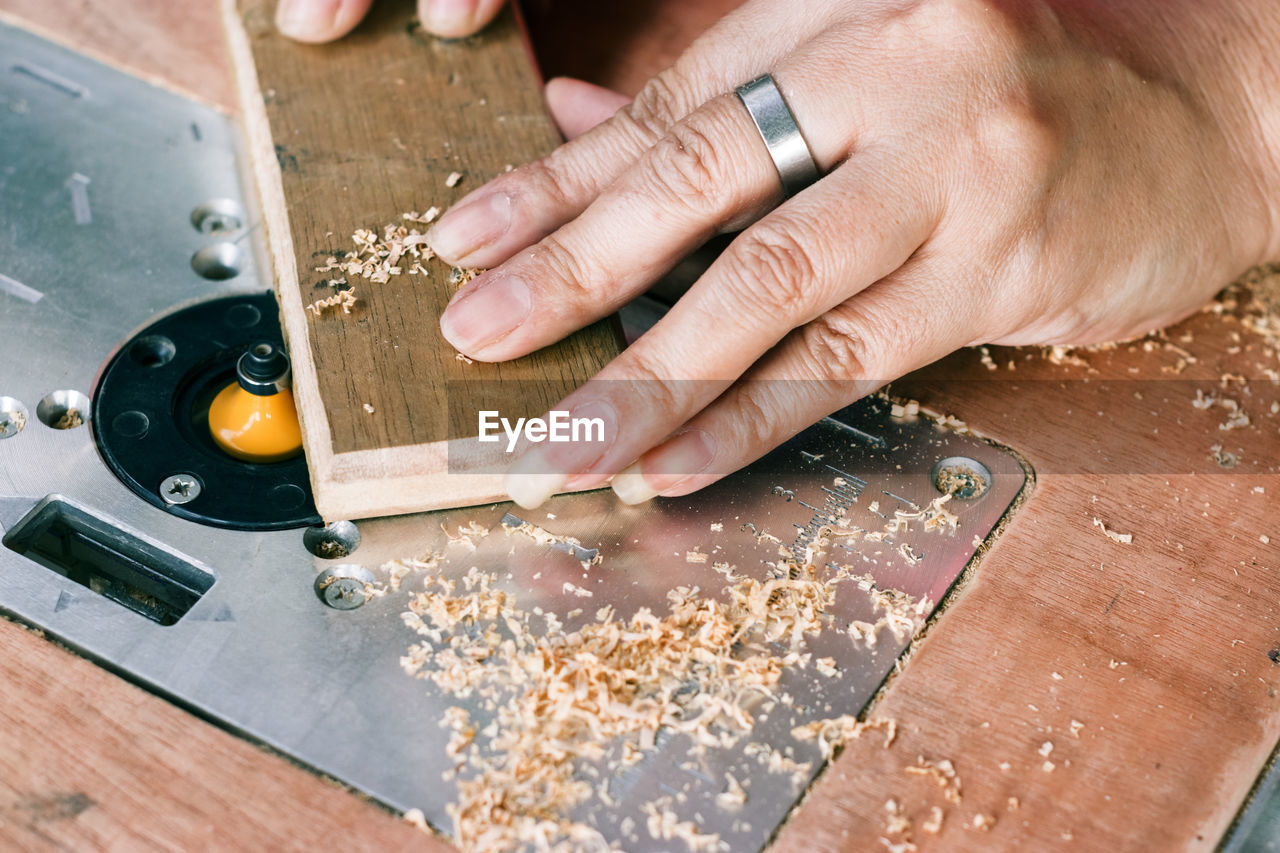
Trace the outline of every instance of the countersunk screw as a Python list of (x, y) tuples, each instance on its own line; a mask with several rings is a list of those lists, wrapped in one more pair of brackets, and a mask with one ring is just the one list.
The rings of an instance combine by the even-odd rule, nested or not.
[(191, 502), (200, 495), (202, 488), (200, 481), (193, 475), (184, 473), (172, 475), (164, 479), (160, 485), (159, 490), (160, 497), (167, 505), (181, 505)]
[(343, 564), (322, 571), (316, 578), (315, 590), (327, 606), (341, 610), (350, 610), (360, 607), (368, 600), (370, 587), (376, 580), (368, 570), (359, 565)]

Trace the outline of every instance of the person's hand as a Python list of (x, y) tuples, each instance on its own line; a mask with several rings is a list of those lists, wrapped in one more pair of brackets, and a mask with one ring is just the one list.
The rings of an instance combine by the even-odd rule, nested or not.
[[(556, 409), (606, 420), (606, 443), (533, 446), (516, 461), (506, 482), (513, 499), (530, 508), (557, 491), (612, 483), (625, 502), (691, 492), (753, 460), (808, 425), (890, 380), (968, 344), (1085, 344), (1140, 335), (1190, 314), (1235, 274), (1277, 252), (1276, 122), (1274, 65), (1266, 59), (1279, 30), (1272, 0), (1201, 2), (906, 0), (753, 0), (721, 22), (617, 114), (545, 158), (494, 179), (453, 206), (428, 235), (435, 252), (455, 266), (490, 268), (458, 292), (440, 320), (446, 340), (473, 360), (504, 361), (536, 350), (621, 307), (694, 248), (718, 232), (746, 229), (658, 324)], [(773, 163), (733, 88), (767, 70), (773, 74), (825, 176), (783, 204)]]
[[(346, 35), (363, 19), (372, 5), (373, 0), (280, 0), (276, 14), (276, 26), (283, 34), (299, 41), (317, 43), (332, 41)], [(461, 38), (476, 33), (490, 22), (502, 8), (505, 0), (417, 0), (418, 12), (424, 28), (435, 35), (445, 38)]]

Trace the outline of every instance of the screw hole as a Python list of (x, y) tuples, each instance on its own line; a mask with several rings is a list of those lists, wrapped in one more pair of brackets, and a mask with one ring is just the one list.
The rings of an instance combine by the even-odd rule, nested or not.
[(991, 482), (991, 475), (986, 466), (974, 459), (956, 456), (944, 458), (934, 465), (931, 474), (931, 479), (938, 491), (944, 494), (949, 494), (959, 500), (971, 500), (980, 497), (989, 489)]
[(209, 200), (194, 208), (190, 216), (191, 225), (200, 233), (212, 236), (224, 236), (241, 229), (243, 224), (243, 209), (236, 201), (226, 198), (217, 198)]
[(21, 432), (26, 425), (29, 415), (28, 408), (17, 399), (7, 396), (0, 396), (0, 439), (10, 438)]
[(318, 525), (306, 529), (303, 534), (303, 544), (310, 553), (323, 559), (339, 559), (349, 556), (357, 549), (361, 541), (361, 535), (355, 524), (349, 521), (339, 521), (326, 525)]
[(202, 248), (192, 256), (191, 265), (194, 271), (202, 277), (212, 280), (225, 280), (239, 275), (242, 259), (241, 251), (238, 246), (229, 242), (218, 242)]
[(167, 364), (172, 360), (176, 353), (176, 347), (170, 339), (161, 335), (149, 335), (138, 339), (129, 347), (129, 354), (133, 361), (140, 366), (147, 368), (157, 368)]
[(87, 422), (89, 415), (90, 402), (88, 397), (82, 393), (74, 390), (58, 390), (47, 395), (39, 403), (36, 410), (37, 418), (48, 427), (61, 430), (76, 428)]

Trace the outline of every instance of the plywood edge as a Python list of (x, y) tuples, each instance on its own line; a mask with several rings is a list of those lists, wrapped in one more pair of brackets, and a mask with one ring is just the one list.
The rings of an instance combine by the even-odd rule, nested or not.
[[(233, 75), (241, 106), (241, 116), (270, 262), (272, 285), (280, 310), (285, 342), (292, 360), (293, 389), (313, 491), (319, 501), (324, 481), (322, 473), (331, 470), (333, 456), (331, 426), (319, 393), (319, 380), (310, 346), (289, 346), (291, 340), (306, 342), (308, 335), (308, 318), (300, 297), (299, 275), (289, 219), (284, 200), (283, 181), (249, 38), (237, 0), (220, 0)], [(284, 298), (285, 290), (292, 291), (292, 298)], [(324, 518), (331, 517), (324, 510), (319, 509)]]
[(473, 441), (458, 441), (450, 449), (449, 441), (381, 449), (377, 451), (356, 451), (329, 455), (323, 468), (312, 466), (317, 510), (326, 522), (367, 518), (504, 502), (511, 500), (505, 489), (501, 450), (477, 452)]

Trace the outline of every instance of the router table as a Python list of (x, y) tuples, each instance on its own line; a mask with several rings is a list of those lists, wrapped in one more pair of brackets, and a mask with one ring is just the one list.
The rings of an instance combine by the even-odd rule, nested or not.
[[(746, 566), (770, 528), (798, 550), (811, 545), (832, 513), (927, 506), (941, 472), (958, 465), (983, 487), (954, 501), (964, 535), (944, 548), (925, 535), (899, 537), (877, 568), (928, 610), (913, 636), (882, 640), (861, 665), (820, 690), (797, 675), (798, 716), (857, 697), (851, 712), (897, 723), (894, 738), (855, 737), (827, 764), (814, 753), (795, 787), (760, 775), (741, 819), (719, 825), (725, 850), (1274, 850), (1280, 835), (1280, 774), (1269, 772), (1280, 738), (1280, 391), (1280, 272), (1260, 269), (1201, 314), (1144, 341), (1078, 352), (993, 348), (961, 352), (893, 384), (892, 395), (946, 416), (930, 420), (881, 398), (836, 414), (725, 485), (627, 515), (607, 492), (564, 496), (531, 516), (501, 505), (429, 516), (432, 537), (477, 520), (493, 532), (464, 560), (503, 573), (511, 562), (539, 570), (511, 581), (537, 603), (566, 610), (597, 551), (638, 572), (673, 552), (677, 561), (624, 599), (658, 608), (671, 586), (715, 580), (699, 553), (707, 528), (728, 530), (727, 558)], [(111, 514), (149, 532), (120, 544), (130, 559), (171, 564), (184, 594), (158, 600), (66, 583), (49, 543), (69, 534), (101, 543), (95, 496), (127, 492), (99, 464), (87, 431), (49, 429), (69, 408), (91, 406), (105, 424), (133, 427), (137, 418), (52, 387), (13, 392), (66, 354), (9, 352), (0, 371), (0, 410), (24, 415), (16, 433), (0, 439), (0, 612), (0, 847), (18, 849), (250, 849), (455, 850), (398, 817), (413, 807), (447, 830), (443, 801), (427, 801), (447, 762), (414, 742), (419, 681), (382, 675), (368, 657), (385, 648), (389, 671), (412, 640), (388, 596), (345, 611), (344, 591), (365, 581), (333, 553), (373, 566), (413, 550), (419, 529), (393, 519), (323, 525), (304, 501), (283, 511), (293, 526), (247, 541), (187, 520), (179, 500), (113, 504)], [(236, 151), (236, 136), (208, 115), (237, 112), (216, 6), (155, 0), (1, 0), (5, 73), (67, 92), (77, 78), (48, 71), (81, 62), (40, 38), (170, 89), (209, 149)], [(733, 1), (629, 3), (620, 11), (574, 0), (523, 4), (543, 75), (569, 74), (633, 93)], [(652, 761), (605, 783), (618, 812), (594, 818), (625, 849), (685, 849), (680, 841), (629, 840), (617, 817), (654, 795), (715, 797), (720, 781), (686, 768), (670, 744)], [(143, 280), (127, 305), (163, 324), (177, 302), (214, 312), (202, 324), (274, 313), (256, 260), (246, 255), (225, 290), (216, 275), (180, 295)], [(164, 327), (94, 323), (113, 309), (99, 294), (82, 303), (68, 350), (84, 345), (95, 371), (132, 328), (134, 336), (92, 380), (169, 363)], [(33, 290), (0, 258), (0, 320), (60, 295)], [(57, 187), (78, 205), (110, 180), (93, 173)], [(219, 560), (230, 553), (263, 569), (238, 580)], [(750, 778), (752, 767), (736, 752), (714, 768)], [(62, 489), (43, 486), (62, 466), (85, 482)], [(547, 526), (551, 540), (509, 543), (530, 525)], [(887, 830), (886, 815), (915, 819), (910, 835)], [(32, 106), (11, 96), (4, 105), (18, 122)], [(934, 832), (923, 828), (940, 808), (947, 818)], [(209, 172), (236, 172), (211, 154)], [(91, 85), (115, 92), (107, 71)]]

